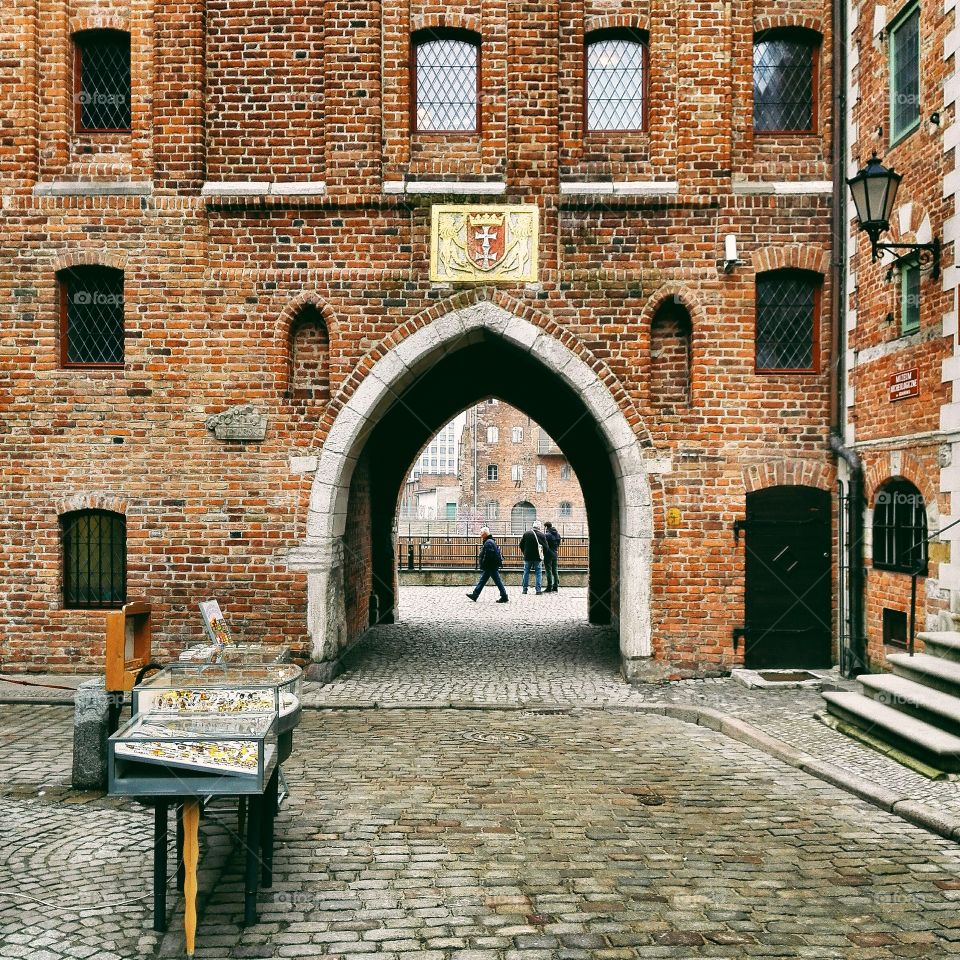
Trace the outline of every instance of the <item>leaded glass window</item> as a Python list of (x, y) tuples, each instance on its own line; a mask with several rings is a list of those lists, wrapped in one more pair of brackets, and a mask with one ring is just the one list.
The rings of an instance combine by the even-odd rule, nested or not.
[(122, 366), (124, 359), (124, 276), (121, 270), (96, 266), (83, 266), (64, 271), (59, 276), (61, 295), (61, 359), (64, 366)]
[(474, 132), (478, 130), (479, 111), (478, 106), (480, 45), (479, 38), (464, 32), (437, 35), (432, 31), (429, 36), (423, 36), (414, 40), (415, 76), (415, 130), (422, 132)]
[(815, 344), (817, 312), (819, 297), (819, 275), (793, 270), (778, 270), (758, 276), (756, 287), (756, 367), (758, 371), (815, 371)]
[(919, 6), (913, 6), (890, 27), (889, 58), (891, 129), (891, 140), (895, 141), (903, 137), (920, 123), (920, 65)]
[(873, 567), (909, 573), (916, 571), (925, 576), (927, 565), (927, 528), (924, 498), (917, 488), (909, 481), (898, 479), (887, 482), (876, 495), (873, 519)]
[(646, 105), (645, 101), (647, 58), (646, 44), (639, 34), (623, 32), (609, 33), (605, 31), (587, 37), (586, 56), (586, 125), (588, 131), (611, 131), (644, 130), (646, 123)]
[(92, 30), (79, 33), (74, 38), (76, 52), (75, 59), (76, 81), (75, 85), (77, 130), (82, 131), (128, 131), (131, 123), (131, 74), (129, 33), (111, 30)]
[(121, 514), (99, 510), (84, 510), (66, 514), (61, 517), (61, 537), (63, 560), (63, 583), (64, 605), (68, 608), (90, 608), (121, 607), (126, 601), (126, 534), (125, 517)]
[(815, 79), (818, 45), (811, 37), (790, 33), (776, 32), (758, 35), (754, 40), (753, 76), (754, 130), (759, 132), (810, 131), (814, 128), (816, 87)]

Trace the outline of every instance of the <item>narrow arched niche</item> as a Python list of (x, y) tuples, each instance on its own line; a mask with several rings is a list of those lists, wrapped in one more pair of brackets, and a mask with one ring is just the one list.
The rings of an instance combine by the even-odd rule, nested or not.
[(289, 394), (292, 399), (302, 401), (327, 401), (330, 397), (329, 361), (329, 337), (326, 325), (320, 312), (314, 305), (307, 305), (300, 311), (291, 327), (289, 351)]
[(691, 386), (691, 346), (692, 324), (689, 313), (681, 303), (671, 300), (661, 305), (651, 322), (650, 345), (650, 395), (652, 407), (667, 413), (690, 404)]

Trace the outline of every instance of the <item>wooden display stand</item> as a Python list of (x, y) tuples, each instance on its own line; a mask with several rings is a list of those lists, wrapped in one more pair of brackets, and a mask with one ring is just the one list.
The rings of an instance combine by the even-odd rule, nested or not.
[(151, 634), (151, 606), (144, 601), (131, 601), (123, 606), (121, 610), (107, 613), (106, 622), (105, 688), (108, 692), (129, 691), (133, 689), (138, 671), (151, 662), (152, 639)]
[(151, 626), (151, 606), (144, 601), (130, 601), (118, 611), (112, 611), (106, 614), (105, 659), (105, 688), (110, 698), (108, 721), (108, 735), (117, 731), (124, 692), (132, 690), (135, 685), (138, 672), (151, 662), (152, 643)]

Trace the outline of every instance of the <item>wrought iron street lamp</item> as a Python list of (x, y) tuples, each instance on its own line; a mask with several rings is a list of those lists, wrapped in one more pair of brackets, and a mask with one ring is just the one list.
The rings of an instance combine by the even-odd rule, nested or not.
[(905, 251), (897, 256), (898, 260), (912, 253), (928, 256), (932, 264), (931, 279), (938, 279), (940, 271), (940, 241), (937, 236), (930, 243), (899, 243), (879, 242), (880, 235), (888, 229), (902, 175), (889, 168), (884, 167), (874, 152), (864, 168), (847, 181), (856, 209), (859, 226), (870, 237), (873, 262), (877, 260), (879, 251)]

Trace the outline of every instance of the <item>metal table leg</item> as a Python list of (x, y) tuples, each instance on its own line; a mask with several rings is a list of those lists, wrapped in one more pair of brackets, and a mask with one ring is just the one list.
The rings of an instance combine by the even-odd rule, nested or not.
[(272, 887), (273, 865), (274, 826), (278, 802), (278, 776), (279, 767), (274, 769), (263, 797), (261, 815), (261, 835), (260, 840), (262, 859), (262, 887), (267, 888)]
[(176, 857), (177, 869), (176, 886), (178, 891), (183, 891), (185, 878), (183, 857), (184, 839), (183, 814), (183, 803), (176, 805)]
[(257, 923), (257, 892), (259, 873), (260, 831), (260, 818), (262, 814), (263, 798), (259, 796), (252, 796), (248, 798), (247, 815), (245, 889), (244, 918), (245, 925), (249, 926)]
[(153, 852), (154, 913), (153, 930), (163, 932), (167, 929), (166, 918), (167, 851), (168, 813), (168, 802), (164, 800), (157, 800), (155, 808), (155, 828)]

